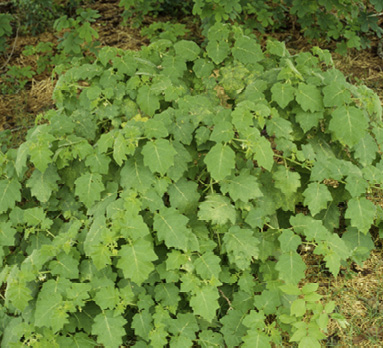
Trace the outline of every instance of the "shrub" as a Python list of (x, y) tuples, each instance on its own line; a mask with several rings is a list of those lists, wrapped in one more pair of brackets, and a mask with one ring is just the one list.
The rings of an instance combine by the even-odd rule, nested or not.
[(264, 52), (254, 38), (245, 36), (239, 27), (217, 24), (209, 30), (206, 51), (189, 41), (158, 40), (138, 53), (104, 46), (95, 62), (72, 68), (60, 78), (54, 93), (57, 108), (46, 113), (47, 123), (33, 128), (20, 148), (1, 154), (0, 207), (2, 304), (0, 308), (2, 347), (18, 344), (58, 347), (74, 345), (84, 347), (102, 344), (108, 347), (130, 346), (235, 347), (269, 347), (272, 342), (280, 344), (285, 333), (302, 347), (319, 347), (335, 304), (321, 304), (316, 284), (300, 285), (306, 266), (300, 254), (303, 246), (310, 246), (335, 276), (348, 259), (362, 262), (373, 247), (369, 228), (380, 223), (382, 212), (367, 193), (379, 191), (383, 170), (380, 156), (383, 137), (380, 100), (370, 89), (349, 85), (341, 73), (333, 67), (330, 54), (315, 47), (312, 52), (291, 56), (282, 42), (269, 41)]
[(381, 37), (383, 31), (378, 22), (379, 17), (377, 14), (383, 10), (382, 2), (378, 0), (363, 1), (343, 0), (323, 0), (319, 1), (303, 0), (293, 0), (283, 1), (279, 0), (267, 1), (217, 0), (194, 0), (191, 11), (191, 1), (171, 2), (174, 6), (166, 8), (167, 1), (139, 0), (121, 0), (119, 5), (125, 8), (124, 15), (126, 19), (136, 15), (135, 24), (139, 25), (142, 21), (144, 15), (158, 13), (162, 7), (162, 13), (175, 16), (173, 9), (181, 7), (184, 14), (192, 14), (199, 18), (205, 33), (215, 22), (243, 23), (246, 28), (263, 32), (273, 30), (286, 30), (290, 24), (287, 18), (299, 24), (300, 30), (308, 39), (323, 39), (337, 42), (337, 49), (339, 53), (345, 54), (349, 48), (363, 49), (370, 46), (370, 35)]
[(28, 82), (35, 74), (35, 72), (31, 70), (30, 66), (23, 67), (17, 66), (7, 66), (7, 72), (1, 75), (2, 85), (0, 89), (3, 94), (14, 94), (18, 92), (23, 89)]
[(78, 0), (36, 0), (32, 1), (28, 0), (11, 0), (16, 12), (15, 15), (18, 19), (21, 26), (25, 32), (32, 33), (33, 36), (41, 33), (51, 26), (55, 20), (66, 13), (72, 16), (81, 3), (86, 1)]
[(193, 5), (191, 0), (162, 0), (158, 1), (148, 0), (120, 0), (119, 6), (124, 8), (122, 15), (124, 22), (126, 23), (129, 21), (131, 25), (135, 27), (139, 27), (144, 19), (144, 15), (145, 16), (150, 14), (153, 17), (160, 15), (170, 16), (175, 17), (187, 15), (191, 15)]
[(146, 37), (152, 42), (161, 39), (165, 39), (174, 42), (178, 41), (178, 39), (184, 37), (189, 31), (184, 24), (167, 22), (156, 22), (146, 27), (142, 28), (141, 35)]

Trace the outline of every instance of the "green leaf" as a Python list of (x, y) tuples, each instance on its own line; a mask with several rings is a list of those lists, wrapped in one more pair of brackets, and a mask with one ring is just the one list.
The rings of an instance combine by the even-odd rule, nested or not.
[(193, 309), (195, 315), (198, 315), (210, 322), (216, 317), (216, 312), (219, 307), (218, 301), (219, 295), (217, 288), (209, 285), (205, 285), (194, 289), (194, 294), (190, 300), (190, 305)]
[(174, 44), (174, 48), (176, 52), (177, 56), (179, 56), (187, 61), (194, 61), (198, 56), (200, 52), (200, 48), (196, 43), (192, 41), (180, 40)]
[(135, 158), (129, 158), (125, 163), (121, 171), (121, 186), (126, 189), (134, 189), (141, 193), (144, 193), (151, 188), (152, 184), (155, 182), (155, 178), (152, 172), (144, 165), (141, 157), (135, 155)]
[(348, 250), (351, 251), (352, 258), (359, 262), (366, 260), (369, 257), (370, 253), (374, 248), (374, 244), (370, 234), (366, 234), (366, 235), (359, 231), (355, 228), (348, 228), (346, 232), (343, 233), (342, 238), (346, 245)]
[(159, 213), (154, 216), (153, 228), (157, 233), (158, 238), (160, 241), (164, 241), (168, 248), (173, 247), (181, 249), (185, 251), (187, 250), (188, 243), (191, 233), (190, 229), (186, 226), (189, 219), (185, 216), (181, 214), (174, 208), (164, 208)]
[(214, 25), (209, 28), (208, 35), (208, 40), (224, 41), (228, 40), (228, 39), (230, 32), (230, 28), (228, 24), (220, 23), (222, 22), (217, 21)]
[(56, 182), (60, 179), (56, 169), (54, 166), (50, 165), (44, 173), (42, 173), (37, 169), (34, 170), (31, 176), (27, 182), (26, 186), (31, 188), (32, 195), (36, 197), (39, 201), (44, 203), (48, 201), (51, 196), (52, 192), (58, 190), (58, 186)]
[(231, 203), (230, 199), (224, 196), (217, 194), (211, 194), (213, 195), (208, 195), (202, 203), (200, 203), (198, 215), (199, 219), (206, 221), (210, 221), (214, 224), (223, 225), (230, 221), (233, 225), (236, 220), (236, 212), (234, 207)]
[[(94, 348), (97, 343), (85, 333), (79, 332), (70, 337), (68, 336), (60, 336), (57, 338), (57, 342), (59, 347), (74, 347), (79, 348), (77, 347), (86, 348)], [(51, 345), (51, 342), (47, 343)]]
[(338, 108), (332, 112), (332, 117), (329, 124), (329, 129), (340, 142), (351, 147), (356, 144), (365, 136), (368, 126), (368, 122), (362, 110), (359, 109), (353, 106), (343, 106)]
[(212, 332), (214, 331), (207, 329), (209, 330), (204, 330), (198, 334), (198, 344), (203, 348), (212, 348), (217, 347), (215, 348), (223, 347), (224, 345), (223, 338), (221, 334), (217, 332)]
[(54, 280), (51, 280), (43, 284), (42, 288), (39, 293), (36, 304), (36, 307), (34, 315), (35, 319), (35, 325), (38, 327), (46, 327), (51, 328), (55, 332), (59, 331), (68, 321), (68, 316), (66, 308), (65, 310), (63, 299), (58, 289)]
[(87, 234), (86, 235), (83, 246), (84, 246), (84, 250), (86, 255), (89, 256), (91, 255), (94, 248), (95, 247), (96, 247), (103, 241), (105, 237), (109, 232), (106, 226), (105, 216), (103, 215), (98, 215), (94, 220)]
[(78, 258), (74, 253), (66, 254), (65, 252), (59, 254), (56, 258), (56, 260), (50, 262), (49, 267), (53, 275), (57, 275), (63, 278), (77, 279), (79, 275), (79, 262)]
[(226, 121), (222, 121), (217, 123), (216, 123), (210, 137), (210, 140), (217, 142), (228, 142), (233, 139), (234, 135), (233, 127), (231, 122)]
[(148, 119), (144, 124), (145, 132), (144, 130), (145, 135), (149, 138), (164, 138), (168, 136), (169, 132), (165, 124), (161, 120), (153, 119)]
[(334, 251), (330, 250), (326, 252), (326, 256), (322, 259), (326, 262), (326, 266), (333, 275), (335, 278), (338, 274), (340, 269), (340, 265), (341, 259)]
[(132, 150), (129, 146), (128, 142), (120, 131), (115, 138), (115, 139), (113, 147), (113, 157), (116, 162), (120, 167), (126, 159), (126, 155), (128, 154), (132, 154), (134, 152), (134, 148), (132, 152)]
[(328, 202), (332, 201), (332, 196), (326, 185), (322, 184), (318, 182), (314, 182), (309, 184), (305, 191), (303, 193), (304, 198), (305, 196), (304, 204), (308, 206), (313, 217), (317, 214), (322, 210), (327, 208)]
[(145, 85), (140, 88), (139, 88), (137, 96), (137, 103), (142, 111), (148, 115), (153, 116), (156, 110), (160, 109), (160, 105), (159, 98), (149, 89), (151, 88), (146, 85)]
[(258, 62), (264, 58), (262, 50), (260, 45), (255, 40), (247, 36), (243, 36), (237, 39), (232, 50), (232, 53), (235, 59), (244, 64), (249, 64)]
[(285, 195), (289, 196), (294, 193), (296, 193), (298, 188), (301, 186), (300, 177), (299, 173), (290, 171), (289, 168), (286, 167), (282, 165), (278, 165), (277, 169), (273, 174), (273, 178), (275, 181), (275, 187), (281, 190)]
[(78, 197), (79, 197), (80, 201), (84, 203), (87, 208), (91, 208), (94, 203), (99, 200), (101, 196), (100, 194), (105, 188), (102, 182), (102, 178), (100, 174), (96, 173), (87, 173), (80, 176), (75, 182), (76, 187), (75, 192)]
[(95, 85), (94, 86), (88, 87), (86, 90), (86, 94), (90, 101), (91, 101), (95, 100), (99, 98), (102, 92), (101, 88), (99, 86)]
[(88, 167), (90, 167), (92, 173), (107, 174), (109, 169), (109, 164), (111, 160), (110, 157), (105, 155), (101, 153), (95, 152), (87, 157), (85, 163)]
[(221, 192), (225, 194), (228, 192), (233, 201), (237, 201), (240, 200), (246, 203), (251, 200), (264, 196), (260, 189), (258, 181), (256, 176), (251, 174), (249, 170), (243, 169), (238, 176), (232, 176), (222, 181), (221, 186)]
[(23, 221), (27, 224), (31, 226), (38, 226), (39, 224), (43, 224), (46, 220), (46, 211), (41, 207), (35, 207), (31, 208), (25, 209), (23, 211)]
[(277, 102), (280, 107), (284, 109), (293, 99), (294, 101), (294, 94), (295, 90), (294, 87), (292, 87), (291, 83), (282, 83), (278, 82), (273, 85), (271, 89), (272, 95), (272, 99)]
[(136, 313), (133, 318), (131, 326), (134, 330), (136, 334), (136, 335), (140, 336), (145, 339), (148, 337), (149, 333), (153, 326), (152, 323), (152, 317), (148, 310), (143, 310), (143, 311)]
[(355, 156), (359, 161), (362, 165), (367, 166), (371, 164), (375, 159), (379, 150), (377, 145), (374, 139), (371, 135), (367, 133), (353, 148), (355, 152)]
[(290, 217), (290, 222), (294, 229), (297, 233), (302, 234), (306, 236), (307, 240), (311, 241), (314, 240), (316, 241), (325, 240), (330, 236), (330, 232), (323, 226), (322, 221), (316, 220), (310, 216), (307, 216), (301, 213)]
[(169, 306), (175, 309), (177, 306), (180, 299), (179, 294), (179, 289), (175, 284), (171, 283), (159, 283), (159, 284), (155, 286), (155, 299), (156, 301), (161, 303), (164, 307), (168, 307)]
[(276, 56), (281, 57), (289, 56), (288, 50), (286, 48), (285, 43), (274, 39), (271, 39), (267, 40), (267, 51)]
[(200, 194), (197, 191), (198, 187), (197, 183), (192, 181), (188, 181), (184, 178), (181, 178), (180, 180), (170, 186), (168, 191), (169, 195), (169, 199), (172, 207), (176, 208), (182, 213), (186, 213), (193, 210), (198, 206), (198, 202), (200, 198)]
[(297, 317), (303, 317), (303, 316), (306, 312), (306, 304), (305, 300), (301, 299), (297, 299), (291, 303), (290, 314), (293, 315), (295, 315)]
[(295, 251), (291, 251), (287, 253), (283, 253), (280, 257), (276, 265), (276, 268), (279, 272), (280, 279), (284, 281), (288, 284), (298, 284), (305, 276), (306, 266), (301, 257)]
[(174, 139), (177, 141), (186, 145), (190, 145), (193, 139), (193, 132), (195, 128), (195, 127), (189, 120), (189, 119), (178, 116), (176, 121), (171, 125), (172, 129), (172, 133), (174, 134)]
[(257, 329), (251, 328), (253, 329), (248, 330), (247, 334), (243, 338), (243, 340), (244, 344), (240, 346), (242, 347), (247, 348), (269, 348), (271, 347), (270, 342), (271, 340), (269, 336), (265, 333)]
[(132, 242), (127, 245), (123, 245), (117, 254), (120, 258), (116, 266), (121, 269), (124, 275), (124, 277), (131, 280), (139, 285), (146, 281), (150, 274), (154, 269), (153, 261), (157, 260), (158, 256), (154, 253), (152, 244), (150, 241), (143, 239), (139, 239), (139, 240)]
[[(117, 68), (118, 73), (121, 73), (129, 76), (133, 76), (136, 71), (137, 67), (137, 62), (134, 58), (134, 57), (130, 56), (130, 51), (128, 51), (121, 57), (116, 57), (112, 58), (112, 62), (114, 67)], [(104, 50), (107, 47), (103, 47)]]
[(288, 252), (293, 251), (297, 251), (298, 246), (302, 243), (302, 241), (300, 237), (296, 234), (290, 230), (288, 230), (284, 229), (283, 231), (282, 229), (282, 233), (278, 238), (279, 242), (280, 240), (281, 251), (285, 253)]
[(92, 42), (93, 38), (98, 38), (99, 36), (97, 31), (90, 26), (92, 25), (88, 22), (84, 22), (77, 30), (79, 37), (85, 40), (85, 42), (89, 43)]
[(85, 303), (89, 298), (89, 292), (92, 288), (92, 286), (88, 283), (72, 283), (70, 288), (68, 288), (66, 292), (67, 294), (67, 299), (68, 299), (72, 300), (74, 305), (77, 307), (82, 307), (86, 304)]
[(230, 48), (229, 44), (225, 41), (216, 41), (213, 40), (209, 41), (206, 47), (206, 50), (209, 56), (215, 64), (219, 64), (224, 61), (229, 54), (230, 52)]
[[(220, 86), (222, 86), (227, 95), (232, 98), (237, 95), (245, 88), (245, 84), (244, 80), (248, 73), (248, 70), (241, 65), (231, 67), (222, 67), (219, 72), (220, 78), (219, 77), (220, 82)], [(217, 124), (220, 122), (218, 120)]]
[(223, 238), (224, 246), (228, 255), (230, 262), (235, 264), (239, 269), (244, 270), (248, 269), (250, 265), (254, 259), (258, 259), (259, 251), (258, 244), (259, 246), (259, 241), (254, 235), (253, 231), (249, 229), (242, 229), (237, 226), (233, 226), (225, 233)]
[(106, 244), (104, 244), (100, 243), (100, 244), (93, 246), (90, 253), (90, 256), (93, 262), (93, 263), (97, 270), (101, 270), (112, 263), (111, 261), (111, 257), (114, 256), (110, 247)]
[(91, 329), (92, 334), (98, 336), (98, 342), (109, 348), (117, 348), (121, 346), (122, 342), (122, 337), (126, 335), (126, 332), (124, 328), (127, 322), (120, 314), (116, 314), (111, 310), (107, 310), (100, 313), (94, 318), (94, 322)]
[(162, 175), (164, 175), (170, 167), (174, 165), (174, 158), (177, 153), (172, 144), (168, 140), (162, 139), (158, 139), (156, 140), (147, 142), (143, 147), (142, 152), (144, 159), (144, 164), (149, 167), (152, 173), (158, 172)]
[(323, 105), (321, 91), (317, 87), (313, 85), (309, 85), (302, 83), (300, 83), (296, 92), (296, 99), (298, 103), (304, 111), (308, 111), (313, 112), (320, 111), (323, 109)]
[(20, 183), (16, 180), (12, 179), (14, 180), (1, 180), (0, 183), (0, 213), (6, 212), (7, 210), (11, 208), (11, 209), (15, 207), (15, 202), (19, 202), (21, 199), (21, 192), (20, 194), (21, 187)]
[[(254, 296), (253, 301), (255, 307), (262, 312), (263, 312), (267, 315), (269, 315), (273, 313), (275, 313), (276, 309), (281, 305), (281, 299), (280, 292), (276, 290), (263, 290), (261, 294), (262, 295), (258, 295)], [(258, 323), (258, 327), (262, 328), (262, 323)], [(255, 325), (257, 324), (254, 319), (256, 318), (252, 318), (253, 320), (253, 324)], [(270, 269), (270, 271), (274, 272), (275, 271)], [(244, 320), (244, 323), (246, 326), (245, 322)], [(247, 326), (248, 324), (246, 320)]]
[(31, 290), (28, 286), (26, 281), (19, 276), (21, 272), (15, 272), (12, 270), (7, 280), (7, 287), (5, 293), (6, 304), (9, 300), (14, 307), (20, 311), (24, 311), (27, 306), (29, 301), (33, 299)]
[(320, 348), (321, 346), (321, 345), (317, 338), (308, 336), (306, 336), (301, 339), (299, 343), (299, 348), (304, 347), (316, 348)]
[(224, 336), (226, 344), (230, 347), (239, 347), (242, 341), (241, 338), (245, 336), (247, 331), (246, 327), (242, 323), (242, 321), (246, 315), (242, 311), (237, 309), (232, 310), (227, 312), (227, 313), (224, 317), (219, 320), (223, 325), (221, 332)]
[(191, 313), (181, 313), (179, 312), (176, 319), (171, 319), (168, 321), (169, 327), (169, 332), (175, 336), (178, 335), (185, 337), (192, 340), (195, 339), (196, 333), (200, 329), (195, 316)]
[(125, 215), (124, 223), (122, 231), (121, 230), (122, 234), (125, 238), (132, 238), (133, 240), (137, 240), (146, 236), (150, 234), (150, 233), (149, 229), (147, 225), (144, 221), (142, 216), (138, 214), (135, 214), (131, 212), (127, 212)]
[(50, 163), (52, 163), (52, 158), (51, 158), (53, 154), (51, 150), (44, 144), (36, 143), (38, 144), (31, 144), (29, 147), (29, 155), (31, 156), (31, 160), (34, 165), (38, 169), (42, 172), (44, 172)]
[(356, 197), (358, 198), (353, 198), (348, 201), (347, 208), (345, 216), (347, 219), (351, 219), (351, 226), (355, 227), (360, 231), (366, 235), (374, 222), (376, 211), (376, 206), (372, 202), (368, 200), (364, 197)]
[(168, 338), (167, 340), (168, 334), (168, 333), (166, 329), (162, 326), (157, 326), (159, 327), (156, 327), (152, 330), (149, 333), (150, 342), (153, 347), (165, 347), (168, 342)]
[(304, 112), (303, 110), (299, 110), (296, 114), (296, 120), (299, 124), (304, 132), (308, 132), (310, 130), (314, 127), (318, 127), (319, 121), (321, 119), (325, 116), (322, 112), (310, 113), (312, 112)]
[(200, 58), (194, 61), (193, 70), (198, 78), (205, 78), (210, 76), (214, 68), (214, 64), (210, 61), (206, 59)]
[(183, 75), (187, 68), (185, 61), (183, 58), (176, 56), (165, 56), (162, 63), (162, 67), (163, 69), (162, 74), (169, 77), (174, 81), (180, 81), (176, 79), (181, 79)]
[(274, 163), (274, 157), (273, 159), (274, 154), (273, 150), (272, 150), (270, 142), (265, 138), (264, 137), (260, 137), (258, 141), (253, 145), (253, 157), (257, 162), (259, 166), (269, 171), (271, 171), (272, 168)]
[(253, 328), (257, 328), (261, 329), (265, 328), (265, 322), (266, 318), (263, 311), (251, 310), (246, 316), (243, 321), (243, 325), (250, 329)]
[(26, 143), (21, 144), (17, 151), (17, 157), (15, 163), (15, 168), (18, 176), (19, 175), (20, 176), (22, 172), (23, 169), (25, 168), (28, 155), (28, 150), (29, 150), (27, 141)]
[(335, 81), (331, 83), (322, 90), (324, 95), (323, 102), (326, 107), (339, 107), (348, 104), (351, 100), (351, 94), (349, 90), (347, 89), (345, 85)]
[(207, 166), (207, 168), (211, 175), (213, 179), (219, 181), (230, 175), (232, 170), (235, 166), (235, 154), (233, 150), (227, 145), (222, 144), (218, 143), (212, 147), (206, 156), (204, 160)]
[[(284, 118), (276, 116), (271, 118), (266, 121), (266, 126), (269, 136), (275, 135), (275, 137), (280, 138), (290, 139), (291, 138), (290, 133), (292, 133), (292, 126), (290, 121), (284, 119)], [(282, 140), (279, 140), (279, 143), (282, 144)]]
[(13, 246), (14, 244), (14, 237), (17, 231), (13, 228), (11, 223), (9, 222), (0, 222), (0, 246)]
[(215, 253), (209, 251), (201, 255), (200, 255), (195, 259), (194, 264), (196, 271), (196, 273), (200, 275), (203, 279), (209, 280), (213, 278), (214, 277), (215, 279), (219, 279), (219, 274), (221, 271), (220, 262), (220, 258), (214, 254)]

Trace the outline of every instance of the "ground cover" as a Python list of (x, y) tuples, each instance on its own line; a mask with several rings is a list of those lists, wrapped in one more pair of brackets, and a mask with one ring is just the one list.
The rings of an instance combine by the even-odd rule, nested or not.
[[(322, 258), (312, 254), (309, 250), (302, 250), (300, 254), (307, 265), (306, 277), (308, 282), (319, 284), (319, 291), (324, 297), (324, 303), (335, 300), (337, 310), (344, 320), (330, 319), (327, 341), (327, 346), (379, 346), (382, 341), (381, 323), (382, 317), (381, 310), (382, 273), (381, 240), (378, 232), (373, 235), (376, 248), (369, 260), (365, 262), (363, 266), (352, 264), (350, 269), (343, 268), (340, 274), (336, 278), (324, 267)], [(52, 107), (51, 96), (55, 80), (44, 74), (35, 76), (31, 83), (16, 96), (8, 96), (2, 99), (3, 107), (3, 128), (8, 128), (14, 133), (21, 129), (27, 129), (32, 126), (36, 115)], [(351, 52), (345, 57), (334, 55), (335, 66), (345, 74), (350, 82), (357, 84), (361, 83), (365, 84), (381, 95), (382, 78), (381, 59), (376, 52), (379, 41), (375, 39), (371, 48), (364, 51)], [(118, 28), (116, 21), (117, 4), (112, 2), (104, 3), (100, 2), (92, 7), (102, 13), (101, 18), (109, 19), (97, 29), (100, 35), (98, 39), (101, 43), (125, 49), (130, 48), (136, 49), (148, 44), (148, 39), (140, 37), (137, 29)], [(306, 40), (297, 32), (288, 33), (273, 33), (269, 35), (280, 40), (286, 40), (286, 46), (292, 54), (307, 51), (308, 45)], [(36, 57), (25, 58), (21, 53), (25, 45), (21, 45), (21, 38), (18, 45), (16, 42), (13, 58), (19, 63), (34, 66)], [(25, 37), (26, 42), (33, 42), (33, 38)], [(22, 138), (25, 133), (20, 132), (18, 136)], [(381, 204), (379, 195), (376, 203)], [(200, 35), (196, 30), (192, 35)], [(190, 29), (194, 29), (189, 21)], [(261, 42), (266, 42), (263, 36)]]

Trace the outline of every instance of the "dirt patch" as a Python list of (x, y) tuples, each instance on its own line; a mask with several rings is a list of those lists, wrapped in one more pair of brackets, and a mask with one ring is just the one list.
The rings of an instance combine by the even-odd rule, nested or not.
[[(45, 111), (53, 107), (52, 94), (57, 78), (51, 76), (49, 72), (45, 72), (38, 75), (34, 75), (30, 82), (28, 82), (24, 89), (15, 94), (5, 94), (0, 97), (0, 131), (10, 129), (15, 132), (21, 128), (32, 126), (34, 118), (40, 113)], [(104, 0), (83, 7), (94, 9), (98, 11), (100, 16), (92, 26), (98, 31), (99, 35), (98, 40), (102, 46), (112, 46), (128, 50), (137, 50), (144, 45), (148, 44), (147, 40), (141, 37), (139, 29), (131, 28), (127, 26), (121, 26), (123, 9), (118, 6), (120, 0)], [(35, 71), (37, 67), (37, 63), (38, 55), (26, 56), (22, 53), (27, 45), (35, 46), (41, 42), (51, 42), (56, 45), (58, 41), (57, 35), (51, 31), (47, 31), (36, 36), (21, 35), (16, 29), (15, 37), (9, 39), (7, 43), (9, 47), (8, 52), (0, 57), (0, 74), (7, 72), (7, 65), (23, 67), (31, 67)], [(5, 83), (0, 78), (0, 83)]]

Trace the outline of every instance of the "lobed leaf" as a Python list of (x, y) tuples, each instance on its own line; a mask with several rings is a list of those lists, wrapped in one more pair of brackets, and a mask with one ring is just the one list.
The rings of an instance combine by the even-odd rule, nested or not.
[(329, 129), (340, 142), (351, 147), (356, 144), (365, 136), (368, 126), (368, 122), (365, 116), (361, 110), (353, 106), (342, 106), (333, 111), (331, 119), (329, 125)]
[(203, 202), (199, 204), (199, 210), (198, 215), (199, 219), (206, 221), (210, 221), (214, 224), (223, 225), (229, 221), (234, 225), (236, 218), (236, 214), (235, 209), (228, 198), (218, 194), (214, 194), (212, 195), (208, 195)]
[(219, 181), (223, 180), (225, 177), (229, 176), (234, 168), (235, 164), (235, 154), (233, 150), (229, 146), (218, 143), (212, 147), (206, 156), (204, 160), (207, 166), (208, 171), (210, 172), (213, 179)]
[(172, 144), (168, 140), (164, 139), (159, 139), (152, 141), (148, 142), (143, 146), (142, 151), (143, 156), (144, 160), (144, 164), (149, 167), (152, 173), (157, 172), (164, 175), (170, 167), (174, 165), (174, 158), (177, 153)]
[(118, 253), (118, 255), (120, 258), (117, 263), (117, 267), (121, 269), (124, 275), (124, 277), (140, 285), (145, 281), (146, 281), (150, 274), (154, 269), (153, 261), (157, 260), (158, 258), (153, 249), (152, 243), (145, 239), (141, 239), (122, 246)]
[(111, 310), (107, 310), (100, 313), (94, 318), (94, 322), (92, 326), (92, 333), (98, 337), (98, 341), (107, 347), (114, 348), (118, 348), (122, 343), (122, 338), (126, 333), (124, 327), (127, 321), (119, 314), (115, 313)]

